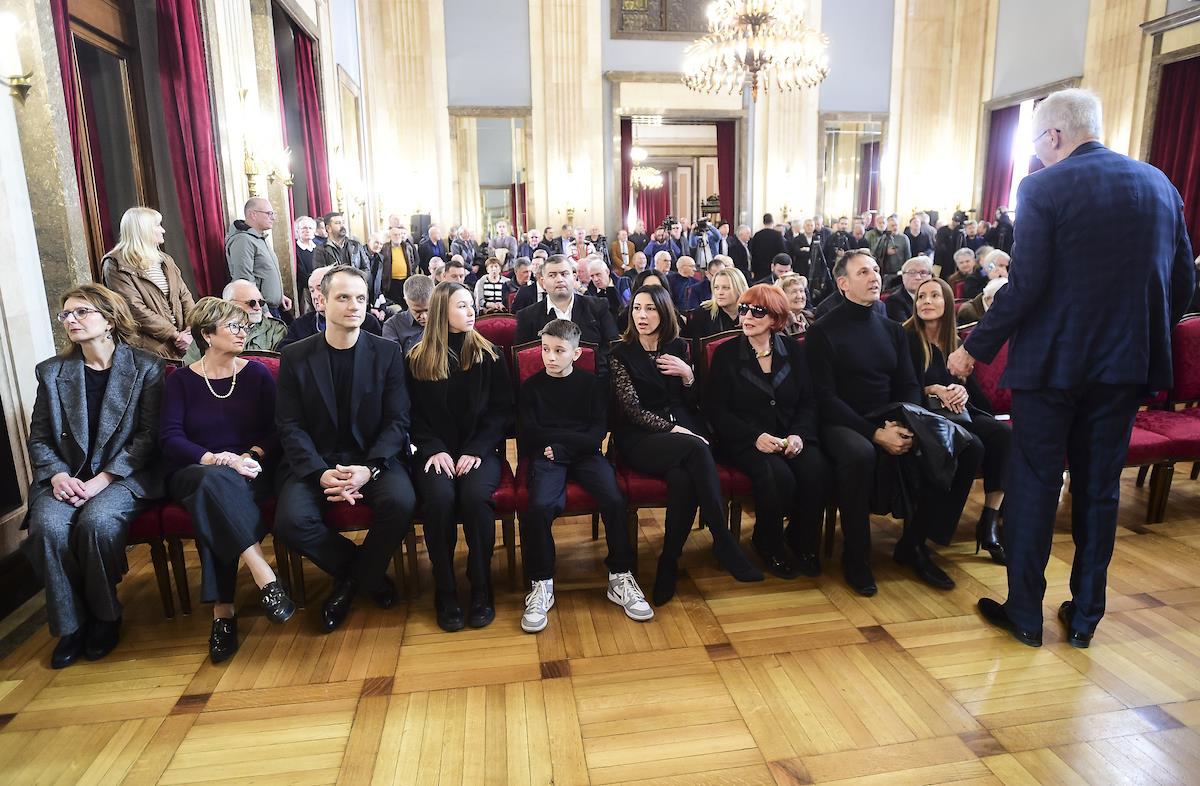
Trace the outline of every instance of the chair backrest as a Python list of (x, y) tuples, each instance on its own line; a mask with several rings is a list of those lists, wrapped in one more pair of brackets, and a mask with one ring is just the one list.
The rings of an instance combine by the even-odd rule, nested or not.
[[(541, 344), (540, 340), (528, 342), (513, 347), (512, 352), (516, 382), (517, 386), (544, 368), (541, 353)], [(596, 346), (582, 341), (580, 347), (582, 351), (580, 356), (575, 365), (580, 369), (594, 374), (596, 369)]]
[(1172, 338), (1172, 354), (1174, 385), (1170, 397), (1172, 401), (1183, 402), (1191, 402), (1200, 400), (1200, 314), (1185, 318), (1174, 327)]
[[(991, 363), (976, 362), (973, 374), (977, 383), (991, 402), (994, 414), (1011, 414), (1011, 390), (1001, 385), (1001, 379), (1006, 367), (1009, 345), (1006, 341), (993, 359)], [(965, 340), (975, 325), (973, 324), (960, 331), (960, 336)]]
[(511, 351), (514, 342), (517, 325), (517, 320), (514, 314), (505, 313), (480, 315), (476, 320), (474, 328), (494, 345), (509, 365), (510, 375), (514, 370)]
[(962, 299), (964, 295), (965, 285), (966, 281), (959, 281), (954, 284), (954, 290), (953, 290), (955, 299), (958, 300)]
[(270, 372), (275, 380), (278, 381), (280, 368), (280, 358), (279, 353), (263, 351), (261, 352), (250, 352), (242, 353), (242, 356), (264, 365)]
[(714, 353), (717, 347), (743, 334), (742, 329), (734, 329), (714, 334), (700, 339), (699, 355), (696, 365), (697, 370), (702, 379), (706, 377)]

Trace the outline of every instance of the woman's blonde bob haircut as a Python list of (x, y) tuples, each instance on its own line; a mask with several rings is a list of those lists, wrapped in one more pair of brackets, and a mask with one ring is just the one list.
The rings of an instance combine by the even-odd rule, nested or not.
[(234, 302), (211, 296), (206, 296), (197, 301), (188, 317), (187, 323), (196, 346), (202, 354), (209, 348), (207, 337), (216, 333), (220, 326), (231, 322), (248, 323), (247, 313)]
[(161, 222), (163, 215), (151, 208), (138, 206), (127, 209), (121, 218), (118, 242), (106, 256), (114, 258), (118, 261), (143, 271), (162, 264), (163, 257), (155, 237), (155, 230)]

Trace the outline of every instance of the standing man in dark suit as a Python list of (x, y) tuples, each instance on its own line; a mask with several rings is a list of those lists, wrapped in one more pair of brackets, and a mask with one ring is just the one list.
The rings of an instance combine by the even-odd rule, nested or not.
[(759, 280), (771, 274), (771, 264), (776, 255), (787, 253), (785, 241), (782, 234), (775, 226), (772, 214), (766, 213), (763, 217), (763, 228), (754, 234), (749, 243), (749, 248), (751, 264), (751, 280)]
[(576, 293), (577, 287), (575, 262), (564, 255), (551, 255), (541, 269), (542, 283), (547, 294), (544, 302), (534, 303), (517, 312), (515, 344), (536, 340), (542, 327), (555, 318), (570, 320), (580, 327), (581, 340), (597, 346), (596, 373), (602, 377), (607, 377), (607, 357), (610, 344), (617, 339), (618, 335), (614, 319), (609, 310), (607, 301)]
[[(360, 329), (368, 311), (366, 275), (351, 266), (330, 268), (320, 283), (326, 318), (325, 331), (293, 344), (282, 352), (277, 396), (276, 417), (282, 451), (275, 534), (334, 578), (334, 588), (322, 608), (322, 629), (330, 633), (343, 623), (360, 587), (370, 592), (376, 604), (386, 609), (396, 602), (396, 588), (385, 575), (387, 564), (410, 527), (416, 497), (408, 472), (410, 411), (401, 346)], [(323, 514), (327, 505), (354, 505), (363, 499), (375, 515), (362, 546), (325, 525)]]
[(748, 225), (743, 224), (738, 227), (736, 232), (729, 242), (729, 256), (732, 260), (733, 266), (740, 270), (747, 279), (751, 279), (751, 262), (749, 245), (751, 238), (751, 231)]
[[(1147, 391), (1172, 387), (1171, 329), (1183, 314), (1194, 287), (1195, 275), (1179, 194), (1160, 170), (1109, 150), (1100, 143), (1101, 106), (1089, 91), (1073, 89), (1054, 93), (1040, 104), (1033, 117), (1034, 150), (1046, 168), (1024, 178), (1019, 188), (1020, 219), (1016, 225), (1009, 280), (963, 346), (948, 357), (949, 372), (966, 377), (977, 359), (989, 363), (1007, 340), (1011, 342), (1003, 384), (1012, 389), (1013, 446), (1010, 482), (1017, 491), (1006, 500), (1005, 533), (1009, 594), (1004, 605), (985, 597), (978, 604), (985, 619), (1031, 647), (1041, 645), (1045, 579), (1064, 462), (1071, 470), (1072, 533), (1076, 548), (1070, 584), (1073, 597), (1058, 610), (1071, 646), (1087, 647), (1105, 608), (1106, 574), (1114, 547), (1120, 476), (1137, 407)], [(1121, 225), (1140, 239), (1136, 253), (1109, 240), (1111, 227)]]
[(435, 224), (430, 226), (426, 238), (419, 243), (418, 250), (420, 261), (419, 265), (422, 273), (430, 274), (430, 260), (436, 257), (444, 260), (449, 258), (449, 245), (443, 240), (441, 227)]

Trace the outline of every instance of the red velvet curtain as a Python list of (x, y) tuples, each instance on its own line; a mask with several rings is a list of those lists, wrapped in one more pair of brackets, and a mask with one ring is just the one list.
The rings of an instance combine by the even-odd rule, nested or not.
[(982, 200), (980, 214), (990, 221), (997, 208), (1008, 203), (1012, 180), (1014, 165), (1012, 150), (1019, 121), (1020, 104), (992, 111), (984, 176)]
[(82, 200), (83, 180), (83, 163), (78, 124), (77, 97), (77, 88), (73, 66), (73, 43), (67, 6), (67, 0), (50, 0), (59, 64), (63, 86), (69, 135), (74, 157), (77, 178)]
[[(653, 189), (643, 189), (638, 192), (637, 201), (637, 217), (643, 221), (650, 232), (656, 227), (670, 214), (671, 202), (669, 188), (664, 184), (661, 188)], [(663, 180), (667, 179), (666, 172)]]
[(156, 0), (160, 78), (164, 109), (163, 121), (168, 139), (183, 230), (198, 295), (219, 295), (228, 277), (224, 248), (224, 215), (214, 142), (215, 133), (210, 108), (203, 30), (200, 22), (198, 0)]
[(860, 166), (859, 177), (857, 214), (879, 208), (879, 177), (881, 146), (879, 140), (862, 144), (860, 148), (859, 157)]
[(303, 153), (308, 179), (308, 214), (314, 217), (330, 212), (331, 204), (326, 145), (321, 117), (313, 40), (293, 24), (298, 102), (298, 108), (303, 131)]
[[(735, 201), (735, 166), (736, 144), (736, 121), (716, 121), (717, 172), (720, 214), (721, 219), (736, 226)], [(705, 199), (710, 195), (702, 194), (700, 198)]]
[(621, 212), (618, 223), (618, 227), (624, 227), (631, 232), (633, 227), (626, 227), (630, 204), (631, 175), (633, 163), (631, 158), (632, 140), (632, 118), (622, 117), (620, 123), (621, 181), (620, 186), (621, 192)]
[(1196, 123), (1196, 107), (1200, 105), (1200, 57), (1168, 64), (1163, 68), (1157, 103), (1150, 162), (1164, 172), (1179, 191), (1184, 201), (1184, 219), (1194, 247), (1200, 247), (1200, 144), (1200, 130)]

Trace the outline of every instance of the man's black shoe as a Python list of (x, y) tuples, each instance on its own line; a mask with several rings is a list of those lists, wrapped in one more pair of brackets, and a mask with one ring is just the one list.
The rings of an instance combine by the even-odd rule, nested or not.
[(452, 593), (436, 593), (435, 598), (435, 610), (438, 624), (444, 631), (454, 632), (462, 630), (465, 626), (464, 613), (456, 595)]
[(925, 583), (935, 588), (946, 590), (954, 589), (955, 583), (933, 560), (928, 548), (923, 545), (910, 549), (901, 549), (899, 543), (893, 554), (893, 560), (899, 564), (913, 568), (918, 578)]
[(1067, 633), (1066, 640), (1070, 646), (1081, 649), (1089, 648), (1093, 634), (1080, 632), (1072, 628), (1072, 621), (1075, 610), (1073, 601), (1063, 601), (1058, 611), (1058, 618), (1064, 625)]
[(875, 579), (869, 565), (864, 563), (843, 565), (843, 574), (846, 582), (857, 594), (867, 597), (874, 596), (877, 592), (877, 587)]
[(1038, 647), (1042, 646), (1042, 634), (1040, 630), (1034, 631), (1021, 629), (1012, 621), (1003, 605), (996, 601), (989, 598), (981, 598), (977, 605), (984, 619), (992, 625), (1008, 632), (1016, 639), (1027, 646)]
[(371, 598), (377, 607), (384, 609), (388, 609), (394, 606), (398, 600), (398, 593), (395, 583), (387, 576), (383, 576), (380, 587), (371, 592)]
[(321, 614), (322, 630), (326, 633), (332, 632), (342, 625), (351, 610), (353, 600), (358, 591), (357, 583), (351, 580), (340, 580), (335, 583), (333, 590), (323, 605)]
[(487, 627), (495, 618), (494, 602), (490, 590), (472, 590), (469, 615), (467, 621), (468, 625), (474, 628)]

